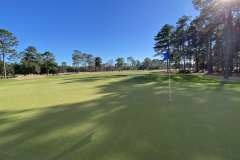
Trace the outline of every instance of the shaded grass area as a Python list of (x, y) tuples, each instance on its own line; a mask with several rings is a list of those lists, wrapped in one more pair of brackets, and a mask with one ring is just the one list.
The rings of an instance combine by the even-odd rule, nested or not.
[[(221, 81), (214, 79), (202, 76), (192, 75), (171, 75), (170, 77), (172, 81), (181, 82), (186, 82), (203, 83), (218, 83)], [(169, 77), (168, 75), (158, 76), (160, 75), (148, 75), (150, 76), (146, 76), (142, 78), (148, 80), (153, 81), (166, 81), (170, 78)]]
[(149, 70), (144, 71), (128, 71), (118, 72), (114, 72), (102, 73), (100, 72), (97, 74), (87, 72), (88, 74), (71, 75), (59, 76), (49, 76), (46, 78), (53, 79), (51, 78), (55, 79), (59, 79), (72, 78), (80, 77), (82, 78), (93, 77), (104, 77), (119, 76), (137, 75), (140, 74), (150, 74), (156, 72), (156, 70)]
[[(149, 160), (167, 159), (172, 160), (180, 159), (189, 160), (199, 160), (203, 159), (214, 160), (222, 160), (226, 159), (238, 160), (240, 156), (239, 150), (240, 146), (240, 128), (239, 124), (240, 118), (239, 96), (240, 90), (240, 84), (225, 83), (205, 77), (188, 75), (172, 76), (173, 94), (173, 103), (168, 103), (168, 76), (149, 75), (144, 77), (129, 77), (122, 75), (95, 75), (86, 77), (76, 76), (69, 78), (52, 78), (12, 82), (0, 86), (0, 133), (0, 160), (24, 160), (28, 159), (35, 160), (87, 159), (106, 160)], [(3, 93), (15, 96), (7, 100)]]

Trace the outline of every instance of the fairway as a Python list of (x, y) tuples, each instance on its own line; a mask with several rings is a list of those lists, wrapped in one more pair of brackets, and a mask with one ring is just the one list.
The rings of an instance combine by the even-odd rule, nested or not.
[(110, 74), (80, 75), (48, 77), (43, 79), (17, 80), (0, 80), (0, 160), (240, 160), (240, 97), (240, 84), (220, 81), (196, 75), (172, 75), (172, 102), (169, 102), (168, 87), (168, 75), (127, 76), (131, 74), (144, 74), (140, 72), (120, 72)]

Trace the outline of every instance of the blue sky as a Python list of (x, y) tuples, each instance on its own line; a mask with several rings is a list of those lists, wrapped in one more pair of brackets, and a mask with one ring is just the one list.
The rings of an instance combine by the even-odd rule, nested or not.
[(184, 15), (191, 15), (193, 18), (199, 14), (193, 7), (191, 0), (0, 0), (1, 8), (0, 13), (1, 17), (0, 24), (0, 28), (5, 29), (13, 33), (19, 40), (19, 46), (15, 49), (19, 52), (30, 46), (35, 46), (40, 54), (49, 51), (54, 54), (58, 63), (65, 61), (68, 65), (72, 65), (71, 55), (74, 49), (79, 50), (84, 53), (91, 54), (95, 57), (101, 57), (105, 63), (110, 59), (115, 59), (118, 57), (126, 58), (130, 56), (137, 60), (143, 61), (144, 58), (148, 57), (152, 59), (155, 53), (153, 49), (154, 43), (153, 39), (163, 25), (168, 24), (175, 25), (176, 21)]

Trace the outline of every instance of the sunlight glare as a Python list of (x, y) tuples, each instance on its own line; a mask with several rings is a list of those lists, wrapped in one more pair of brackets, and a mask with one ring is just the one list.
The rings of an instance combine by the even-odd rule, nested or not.
[(224, 5), (229, 3), (229, 2), (233, 0), (219, 0), (220, 4), (220, 5)]
[(232, 1), (230, 0), (221, 0), (219, 1), (225, 2)]

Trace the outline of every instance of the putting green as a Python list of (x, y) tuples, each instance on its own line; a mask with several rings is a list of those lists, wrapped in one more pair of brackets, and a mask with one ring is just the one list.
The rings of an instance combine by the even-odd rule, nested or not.
[(168, 76), (147, 75), (143, 77), (126, 76), (130, 74), (139, 74), (141, 73), (124, 73), (52, 77), (43, 79), (21, 80), (0, 80), (0, 160), (94, 160), (175, 160), (179, 159), (186, 160), (240, 160), (240, 145), (240, 84), (221, 82), (216, 80), (198, 76), (189, 75), (172, 77), (172, 102), (168, 102)]

